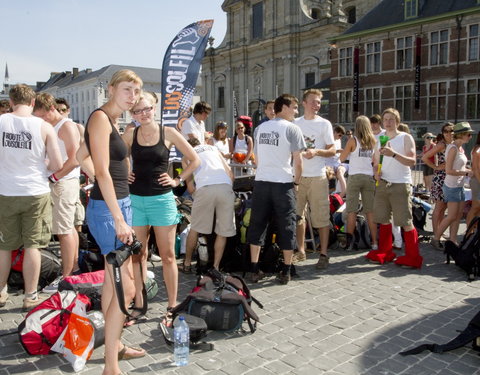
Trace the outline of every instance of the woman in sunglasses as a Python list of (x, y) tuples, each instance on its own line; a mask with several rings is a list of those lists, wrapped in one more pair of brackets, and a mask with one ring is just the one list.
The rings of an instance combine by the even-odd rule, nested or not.
[(236, 123), (236, 133), (234, 137), (230, 141), (230, 152), (232, 153), (234, 162), (243, 164), (247, 164), (251, 158), (253, 154), (253, 141), (251, 137), (245, 133), (245, 126), (242, 122), (238, 121)]
[[(451, 144), (453, 140), (453, 123), (448, 122), (443, 125), (435, 146), (424, 154), (423, 154), (422, 159), (423, 163), (434, 169), (431, 188), (431, 197), (434, 202), (434, 209), (432, 213), (432, 225), (434, 234), (439, 223), (443, 219), (447, 207), (442, 190), (446, 174), (445, 169), (445, 152), (447, 145)], [(458, 231), (458, 226), (452, 225), (450, 228), (450, 236), (456, 239), (456, 234)], [(434, 157), (434, 162), (430, 159)], [(439, 244), (438, 249), (442, 249)]]
[[(150, 227), (153, 227), (157, 244), (162, 262), (163, 274), (168, 300), (167, 311), (165, 315), (164, 323), (168, 326), (172, 324), (172, 315), (170, 311), (177, 305), (178, 271), (174, 252), (176, 229), (176, 225), (179, 221), (175, 198), (171, 189), (183, 184), (184, 180), (191, 175), (200, 164), (198, 156), (182, 135), (175, 128), (162, 126), (155, 121), (156, 101), (152, 94), (144, 92), (131, 110), (133, 118), (141, 125), (134, 129), (130, 129), (124, 134), (123, 138), (128, 148), (128, 153), (132, 158), (132, 166), (129, 179), (133, 213), (133, 227), (138, 239), (143, 245), (140, 254), (133, 257), (134, 267), (134, 278), (136, 291), (132, 316), (139, 316), (140, 307), (143, 306), (142, 293), (143, 283), (146, 277), (147, 261), (147, 249)], [(179, 150), (190, 163), (175, 179), (168, 175), (169, 158), (170, 150), (172, 146)], [(135, 319), (126, 322), (127, 325), (133, 324)], [(142, 264), (143, 276), (140, 272), (139, 264)]]
[[(453, 225), (458, 229), (460, 220), (463, 215), (463, 209), (465, 205), (465, 197), (464, 188), (465, 178), (471, 176), (471, 170), (467, 168), (467, 158), (464, 150), (462, 146), (470, 141), (473, 131), (468, 122), (461, 122), (454, 125), (453, 142), (446, 147), (445, 155), (446, 155), (445, 169), (446, 175), (443, 188), (444, 199), (447, 203), (447, 216), (442, 219), (438, 224), (431, 243), (436, 248), (443, 248), (440, 239), (444, 231), (449, 227)], [(450, 240), (457, 243), (457, 238), (452, 236), (452, 231), (450, 234)]]
[(480, 132), (476, 136), (476, 141), (471, 153), (471, 159), (472, 175), (470, 181), (470, 186), (472, 194), (472, 206), (467, 216), (466, 221), (467, 227), (474, 217), (480, 215)]
[[(431, 188), (431, 185), (433, 177), (434, 169), (427, 164), (423, 164), (422, 167), (424, 181), (424, 185), (427, 192), (430, 192)], [(421, 137), (424, 139), (424, 145), (422, 148), (422, 156), (432, 149), (433, 149), (435, 145), (435, 141), (436, 137), (432, 133), (428, 132)], [(433, 156), (429, 159), (434, 165), (435, 161), (435, 156)]]

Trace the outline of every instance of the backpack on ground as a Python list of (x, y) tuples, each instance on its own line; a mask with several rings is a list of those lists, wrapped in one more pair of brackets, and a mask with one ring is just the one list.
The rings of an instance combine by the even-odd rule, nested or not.
[(28, 312), (25, 318), (19, 325), (18, 330), (20, 341), (27, 352), (32, 355), (49, 354), (53, 345), (57, 340), (67, 325), (72, 311), (78, 299), (89, 306), (90, 302), (88, 297), (84, 295), (78, 294), (73, 291), (62, 291), (54, 294), (48, 299)]
[(341, 194), (335, 193), (331, 193), (333, 194), (329, 194), (330, 212), (331, 216), (332, 215), (344, 204), (344, 201), (340, 195)]
[(204, 342), (200, 342), (200, 340), (207, 336), (207, 324), (202, 318), (188, 314), (183, 313), (178, 315), (175, 319), (173, 323), (173, 327), (168, 327), (160, 321), (159, 327), (163, 335), (167, 345), (174, 345), (174, 327), (178, 325), (180, 316), (184, 317), (189, 329), (190, 349), (199, 349), (203, 351), (210, 351), (214, 349), (214, 345), (209, 343)]
[(368, 225), (368, 223), (365, 217), (359, 214), (357, 214), (356, 222), (356, 226), (354, 230), (354, 242), (358, 250), (367, 249), (371, 249), (370, 231)]
[(201, 318), (206, 322), (208, 329), (229, 332), (237, 330), (241, 328), (244, 321), (248, 323), (251, 333), (254, 333), (256, 329), (256, 324), (259, 320), (258, 316), (253, 310), (251, 306), (251, 301), (255, 302), (260, 308), (264, 307), (251, 294), (249, 289), (245, 282), (240, 276), (224, 274), (214, 270), (209, 270), (209, 276), (203, 276), (198, 279), (197, 285), (183, 302), (173, 309), (175, 315), (181, 312), (186, 312), (191, 315), (197, 316)]
[[(56, 277), (60, 275), (62, 271), (61, 264), (61, 260), (55, 253), (48, 249), (41, 249), (41, 266), (38, 284), (39, 290), (50, 284)], [(22, 272), (23, 268), (23, 257), (25, 249), (21, 248), (12, 252), (12, 268), (8, 280), (9, 287), (16, 289), (23, 289), (24, 283)]]
[(70, 290), (88, 296), (91, 301), (91, 308), (94, 310), (101, 310), (101, 297), (105, 274), (104, 270), (88, 273), (84, 273), (77, 275), (68, 276), (59, 282), (58, 287), (58, 291)]
[(456, 262), (454, 263), (466, 272), (468, 280), (471, 281), (476, 277), (480, 275), (480, 217), (475, 217), (469, 225), (464, 236), (464, 237), (459, 246), (457, 246), (453, 241), (446, 241), (445, 246), (445, 253), (447, 257), (447, 264), (449, 264), (451, 258)]
[(399, 353), (402, 355), (407, 355), (418, 354), (426, 350), (428, 350), (434, 353), (442, 353), (450, 351), (464, 346), (472, 342), (472, 348), (477, 351), (480, 351), (480, 312), (478, 312), (472, 319), (464, 330), (455, 338), (449, 342), (445, 344), (438, 344), (434, 343), (430, 344), (424, 344), (412, 349)]

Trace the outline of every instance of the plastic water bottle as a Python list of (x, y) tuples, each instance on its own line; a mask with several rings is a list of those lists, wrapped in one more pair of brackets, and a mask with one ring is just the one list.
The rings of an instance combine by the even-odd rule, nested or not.
[(188, 364), (189, 356), (189, 329), (188, 325), (185, 320), (184, 316), (180, 316), (178, 325), (174, 327), (174, 362), (176, 366), (185, 366)]

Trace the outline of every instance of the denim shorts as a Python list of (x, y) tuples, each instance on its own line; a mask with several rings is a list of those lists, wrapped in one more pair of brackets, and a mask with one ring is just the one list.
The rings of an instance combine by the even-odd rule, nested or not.
[(456, 187), (452, 188), (445, 185), (443, 185), (442, 190), (443, 190), (444, 198), (445, 202), (461, 202), (465, 201), (465, 195), (464, 188), (462, 187)]
[[(109, 209), (104, 200), (96, 200), (90, 198), (87, 206), (86, 217), (88, 228), (100, 248), (102, 254), (105, 255), (121, 247), (123, 244), (116, 236), (114, 220)], [(132, 224), (132, 213), (130, 197), (128, 196), (117, 201), (126, 222), (130, 227)]]
[(180, 217), (178, 213), (175, 198), (173, 192), (171, 191), (165, 194), (150, 196), (141, 196), (132, 194), (130, 195), (132, 204), (133, 218), (133, 226), (144, 226), (148, 225), (155, 226), (168, 226), (178, 224)]

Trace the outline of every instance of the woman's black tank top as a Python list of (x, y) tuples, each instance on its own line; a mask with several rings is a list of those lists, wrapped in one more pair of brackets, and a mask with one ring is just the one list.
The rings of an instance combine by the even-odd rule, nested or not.
[(158, 179), (161, 174), (167, 172), (168, 168), (169, 155), (170, 153), (165, 144), (164, 126), (159, 125), (160, 133), (159, 140), (157, 144), (150, 146), (142, 146), (137, 142), (139, 127), (134, 129), (133, 139), (131, 148), (131, 152), (133, 163), (133, 171), (135, 175), (135, 181), (130, 186), (130, 193), (141, 196), (149, 196), (165, 194), (172, 190), (170, 186), (163, 186), (158, 183)]
[[(85, 140), (87, 147), (90, 153), (90, 143), (88, 127), (88, 123), (92, 114), (97, 111), (101, 111), (105, 113), (109, 119), (112, 129), (109, 140), (109, 155), (110, 159), (109, 170), (113, 183), (116, 195), (116, 199), (123, 199), (129, 195), (128, 178), (128, 168), (125, 160), (128, 154), (128, 149), (108, 115), (103, 109), (97, 109), (90, 115), (85, 128)], [(92, 199), (100, 200), (104, 200), (104, 199), (97, 181), (96, 180), (90, 195)]]

